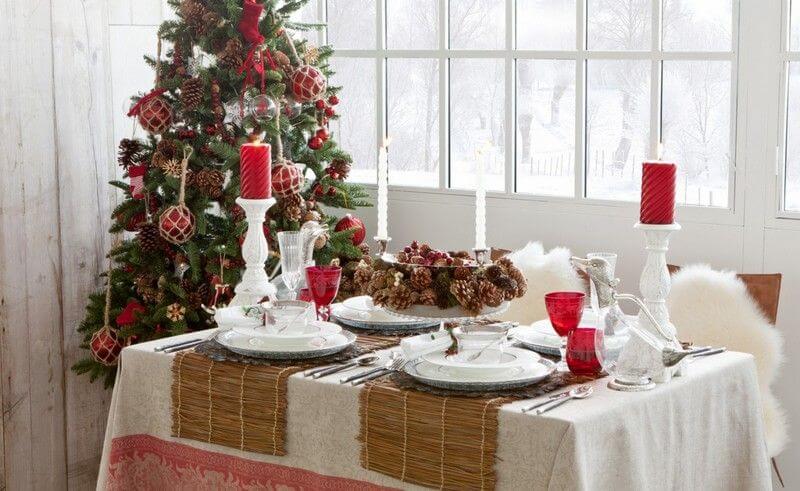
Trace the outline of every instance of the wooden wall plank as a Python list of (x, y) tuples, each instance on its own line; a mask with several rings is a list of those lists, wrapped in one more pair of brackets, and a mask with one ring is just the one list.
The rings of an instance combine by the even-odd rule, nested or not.
[(104, 281), (98, 276), (108, 268), (105, 256), (112, 240), (107, 233), (114, 194), (107, 183), (116, 168), (111, 126), (110, 67), (108, 52), (108, 14), (105, 0), (60, 0), (52, 4), (53, 32), (53, 48), (59, 62), (54, 65), (54, 88), (57, 135), (56, 144), (59, 166), (61, 245), (63, 332), (64, 345), (66, 442), (68, 483), (69, 489), (91, 489), (95, 486), (111, 393), (103, 387), (102, 380), (90, 385), (86, 375), (76, 376), (68, 368), (87, 353), (79, 348), (82, 336), (75, 330), (83, 318), (88, 294), (102, 287)]
[(58, 201), (59, 193), (57, 159), (53, 144), (55, 140), (53, 88), (50, 0), (0, 1), (0, 44), (4, 48), (0, 61), (0, 179), (0, 328), (0, 352), (2, 356), (2, 384), (5, 487), (9, 489), (63, 489), (66, 485), (66, 469), (63, 406), (63, 379), (60, 282), (61, 274)]

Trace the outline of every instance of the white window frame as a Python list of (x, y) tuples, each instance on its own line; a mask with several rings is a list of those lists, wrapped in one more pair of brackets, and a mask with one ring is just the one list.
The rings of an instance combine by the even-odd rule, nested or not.
[[(587, 0), (576, 0), (576, 50), (516, 50), (515, 0), (505, 0), (505, 47), (501, 49), (449, 49), (449, 0), (439, 0), (439, 36), (437, 49), (387, 49), (386, 43), (385, 0), (376, 0), (376, 49), (336, 49), (334, 57), (375, 59), (377, 104), (375, 146), (381, 145), (387, 130), (386, 106), (387, 102), (386, 60), (394, 58), (414, 58), (437, 59), (439, 63), (439, 188), (427, 188), (391, 185), (390, 191), (424, 199), (426, 195), (443, 195), (468, 203), (475, 192), (449, 188), (449, 58), (489, 58), (505, 61), (505, 190), (487, 193), (490, 199), (528, 201), (558, 211), (625, 217), (637, 216), (638, 203), (585, 197), (585, 176), (584, 155), (586, 147), (585, 125), (586, 65), (588, 60), (619, 60), (628, 59), (647, 60), (651, 61), (650, 90), (650, 152), (655, 157), (661, 138), (662, 61), (728, 61), (731, 65), (730, 145), (733, 164), (729, 173), (727, 208), (680, 205), (680, 220), (692, 222), (742, 225), (744, 220), (742, 182), (738, 157), (745, 138), (737, 130), (743, 119), (738, 109), (738, 99), (740, 38), (739, 34), (740, 14), (739, 0), (732, 0), (732, 45), (730, 51), (710, 52), (661, 52), (661, 36), (662, 0), (652, 0), (651, 48), (647, 51), (599, 51), (586, 49), (587, 23)], [(575, 196), (567, 197), (539, 195), (516, 191), (516, 59), (571, 60), (576, 61), (576, 102), (575, 127)], [(317, 0), (319, 18), (327, 22), (326, 0)], [(327, 30), (319, 37), (321, 43), (327, 41)]]
[[(785, 210), (787, 156), (789, 77), (789, 66), (791, 62), (800, 62), (800, 51), (791, 51), (791, 7), (792, 0), (782, 0), (782, 7), (781, 17), (780, 76), (778, 142), (776, 147), (775, 166), (775, 183), (771, 190), (773, 195), (772, 199), (775, 209), (775, 216), (774, 225), (783, 225), (792, 228), (800, 228), (800, 223), (792, 220), (800, 220), (800, 211)], [(795, 8), (800, 8), (800, 0), (794, 0), (796, 3)]]

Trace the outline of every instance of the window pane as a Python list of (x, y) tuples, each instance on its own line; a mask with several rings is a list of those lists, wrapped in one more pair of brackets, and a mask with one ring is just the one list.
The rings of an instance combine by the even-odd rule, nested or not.
[(438, 27), (439, 21), (438, 0), (391, 0), (386, 2), (387, 47), (391, 49), (436, 49), (438, 45)]
[(649, 50), (651, 43), (651, 0), (589, 0), (587, 4), (588, 24), (588, 48), (594, 50)]
[(669, 51), (730, 51), (732, 47), (732, 0), (708, 0), (696, 1), (674, 0), (665, 0), (663, 11), (663, 49)]
[(678, 164), (679, 173), (676, 198), (679, 203), (693, 205), (728, 207), (728, 181), (732, 160), (730, 136), (731, 126), (731, 64), (725, 61), (665, 61), (663, 67), (662, 138), (664, 145), (664, 159)]
[(483, 0), (467, 2), (460, 0), (450, 1), (450, 17), (449, 21), (450, 37), (450, 47), (454, 49), (502, 49), (505, 45), (505, 0)]
[(372, 0), (327, 0), (328, 32), (328, 43), (339, 49), (374, 49), (376, 42), (376, 2)]
[(575, 62), (566, 60), (517, 60), (517, 144), (516, 152), (517, 172), (517, 192), (544, 195), (574, 196), (575, 88)]
[(586, 193), (589, 198), (638, 201), (641, 182), (641, 162), (650, 156), (648, 151), (650, 104), (650, 62), (641, 60), (589, 60), (587, 72), (587, 97), (586, 120), (587, 143), (586, 156)]
[(553, 50), (576, 50), (576, 0), (517, 0), (516, 4), (517, 30), (517, 48), (522, 49)]
[(356, 182), (376, 183), (377, 144), (376, 133), (376, 67), (374, 59), (350, 58), (332, 58), (332, 67), (336, 73), (331, 77), (331, 84), (342, 87), (338, 97), (340, 101), (336, 109), (339, 118), (331, 121), (331, 130), (340, 147), (351, 154), (353, 161), (350, 179)]
[(787, 158), (785, 176), (785, 209), (791, 211), (800, 211), (800, 62), (791, 62), (789, 68), (788, 112), (786, 152)]
[(793, 0), (791, 4), (790, 45), (790, 49), (794, 51), (800, 50), (800, 2)]
[(439, 187), (439, 111), (438, 84), (439, 78), (438, 61), (430, 59), (387, 59), (388, 105), (388, 135), (392, 140), (389, 150), (389, 179), (391, 184), (428, 187)]
[(470, 59), (453, 59), (450, 63), (450, 176), (451, 188), (475, 189), (476, 152), (488, 144), (491, 149), (486, 157), (485, 176), (486, 189), (500, 191), (504, 189), (505, 96), (504, 67), (504, 60)]

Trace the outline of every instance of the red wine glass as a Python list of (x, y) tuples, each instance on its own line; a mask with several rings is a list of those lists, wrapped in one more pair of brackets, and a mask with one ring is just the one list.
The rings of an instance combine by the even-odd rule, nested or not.
[(567, 337), (570, 332), (578, 327), (582, 317), (586, 295), (582, 292), (570, 291), (562, 292), (551, 292), (545, 295), (545, 304), (551, 324), (556, 332), (562, 339), (562, 343), (560, 348), (561, 360), (558, 365), (559, 370), (566, 371), (569, 369), (566, 363), (566, 351)]
[(602, 371), (602, 367), (597, 355), (596, 347), (598, 340), (597, 338), (603, 336), (603, 330), (591, 327), (578, 327), (569, 332), (567, 336), (566, 357), (566, 362), (571, 372), (577, 375), (597, 375)]
[(330, 315), (330, 305), (338, 293), (341, 277), (341, 267), (337, 266), (311, 266), (306, 268), (306, 276), (308, 288), (317, 310), (317, 315), (318, 319), (327, 321)]

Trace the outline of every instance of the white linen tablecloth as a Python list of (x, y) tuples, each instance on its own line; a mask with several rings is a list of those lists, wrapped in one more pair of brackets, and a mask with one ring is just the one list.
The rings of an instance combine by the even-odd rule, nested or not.
[[(501, 407), (496, 464), (498, 489), (543, 490), (771, 490), (770, 471), (764, 443), (754, 359), (748, 354), (726, 353), (694, 360), (684, 376), (648, 392), (624, 393), (606, 388), (607, 379), (594, 382), (595, 392), (589, 399), (571, 402), (541, 416), (520, 413), (520, 408), (531, 401), (518, 401)], [(357, 483), (406, 489), (420, 488), (363, 468), (359, 465), (358, 387), (338, 384), (339, 375), (314, 380), (295, 373), (288, 381), (287, 456), (274, 457), (171, 436), (171, 365), (174, 355), (153, 352), (164, 340), (124, 348), (112, 399), (97, 489), (127, 487), (134, 481), (139, 488), (242, 488), (241, 473), (262, 474), (264, 487), (296, 485), (308, 489), (355, 489)], [(125, 487), (111, 477), (122, 473), (129, 476)], [(196, 338), (206, 333), (194, 333), (172, 338)]]

